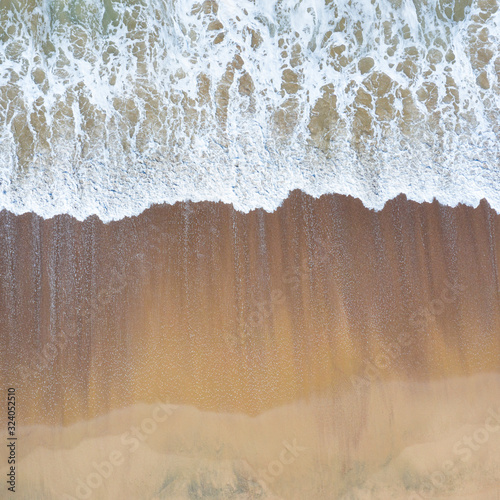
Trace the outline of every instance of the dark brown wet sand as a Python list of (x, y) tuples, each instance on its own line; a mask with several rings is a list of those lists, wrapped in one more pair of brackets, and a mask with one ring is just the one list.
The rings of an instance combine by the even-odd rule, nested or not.
[[(2, 387), (16, 387), (18, 422), (17, 498), (25, 499), (81, 498), (112, 499), (404, 499), (440, 498), (494, 500), (500, 497), (500, 302), (499, 293), (500, 217), (483, 202), (477, 209), (413, 203), (399, 196), (378, 213), (365, 209), (357, 199), (334, 195), (314, 199), (296, 191), (276, 212), (241, 214), (224, 204), (190, 203), (154, 207), (137, 217), (105, 225), (95, 218), (79, 222), (66, 215), (47, 220), (31, 215), (0, 214), (0, 312)], [(175, 405), (158, 408), (159, 401)]]

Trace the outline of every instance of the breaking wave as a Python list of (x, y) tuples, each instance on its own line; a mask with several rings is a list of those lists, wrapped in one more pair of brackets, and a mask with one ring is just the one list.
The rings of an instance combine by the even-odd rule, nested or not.
[(244, 212), (259, 207), (273, 211), (294, 188), (315, 196), (333, 192), (359, 197), (367, 207), (378, 209), (401, 192), (418, 202), (436, 199), (451, 206), (461, 202), (476, 205), (483, 197), (500, 212), (500, 11), (495, 0), (374, 0), (204, 0), (0, 0), (0, 206), (18, 214), (31, 210), (45, 217), (66, 212), (81, 220), (95, 213), (105, 222), (139, 213), (152, 204), (208, 200), (228, 202)]

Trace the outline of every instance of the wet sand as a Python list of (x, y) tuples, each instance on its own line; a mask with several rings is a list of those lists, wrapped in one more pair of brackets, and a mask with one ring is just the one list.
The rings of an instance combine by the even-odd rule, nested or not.
[(64, 215), (45, 221), (34, 215), (0, 214), (0, 310), (2, 387), (17, 387), (18, 437), (17, 498), (188, 499), (198, 498), (367, 499), (441, 498), (494, 500), (500, 497), (500, 350), (499, 250), (500, 217), (483, 202), (478, 208), (417, 204), (399, 196), (378, 213), (365, 209), (359, 200), (335, 195), (314, 199), (295, 191), (276, 212), (237, 213), (228, 205), (209, 203), (155, 206), (138, 217), (106, 224), (93, 217), (82, 223)]

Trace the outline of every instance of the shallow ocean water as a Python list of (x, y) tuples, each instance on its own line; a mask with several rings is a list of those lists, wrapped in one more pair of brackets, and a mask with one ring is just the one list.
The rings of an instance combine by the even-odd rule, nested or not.
[(273, 211), (292, 190), (298, 188), (312, 195), (334, 192), (360, 197), (368, 207), (380, 209), (387, 200), (402, 192), (415, 201), (438, 199), (449, 206), (462, 202), (476, 206), (483, 197), (499, 211), (499, 131), (500, 13), (496, 0), (455, 2), (398, 0), (262, 1), (71, 0), (1, 1), (0, 19), (0, 206), (16, 213), (34, 211), (46, 217), (68, 212), (80, 220), (94, 213), (106, 221), (140, 213), (153, 203), (208, 200), (229, 202), (244, 212), (259, 207)]

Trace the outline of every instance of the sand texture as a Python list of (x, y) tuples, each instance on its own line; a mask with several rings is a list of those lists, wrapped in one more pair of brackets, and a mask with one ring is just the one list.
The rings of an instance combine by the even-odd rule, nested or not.
[[(500, 217), (484, 202), (477, 208), (414, 203), (399, 196), (379, 212), (369, 211), (356, 199), (332, 194), (315, 199), (296, 191), (274, 212), (239, 213), (228, 205), (205, 202), (155, 206), (139, 216), (105, 224), (94, 217), (81, 222), (64, 215), (45, 220), (33, 214), (0, 213), (0, 377), (2, 389), (17, 388), (17, 500), (90, 499), (108, 500), (219, 499), (347, 500), (424, 499), (496, 500), (500, 498), (500, 299), (499, 295)], [(5, 477), (6, 461), (2, 459), (1, 475)], [(4, 484), (0, 498), (8, 498)]]

